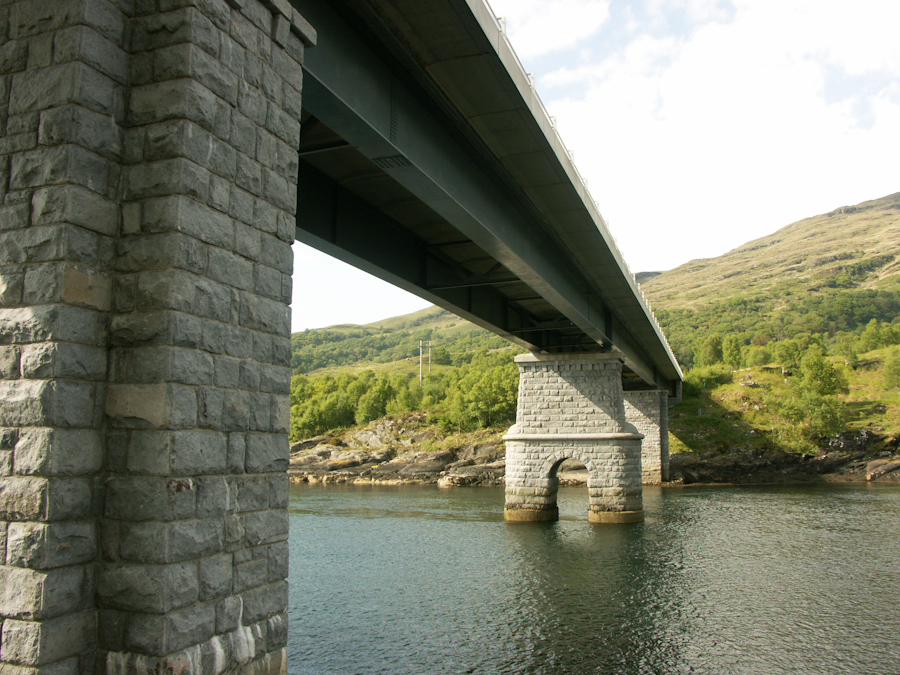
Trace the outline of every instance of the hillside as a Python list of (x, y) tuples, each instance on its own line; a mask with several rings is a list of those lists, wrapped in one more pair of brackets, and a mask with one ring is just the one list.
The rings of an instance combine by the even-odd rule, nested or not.
[(339, 325), (326, 328), (309, 330), (292, 335), (292, 374), (320, 374), (346, 368), (355, 371), (366, 369), (411, 372), (418, 369), (419, 341), (431, 341), (433, 366), (463, 362), (479, 349), (494, 349), (506, 347), (509, 343), (503, 339), (438, 307), (432, 307), (406, 315), (391, 318), (365, 325)]
[[(802, 220), (714, 259), (697, 260), (667, 272), (647, 272), (637, 275), (687, 376), (683, 403), (670, 410), (670, 438), (673, 452), (692, 457), (738, 453), (740, 467), (747, 457), (767, 457), (769, 452), (815, 452), (817, 448), (850, 447), (864, 456), (894, 449), (900, 440), (900, 270), (900, 193)], [(435, 307), (363, 326), (337, 326), (293, 335), (293, 373), (310, 375), (292, 380), (292, 440), (377, 419), (381, 415), (426, 411), (446, 433), (510, 424), (515, 411), (515, 372), (510, 359), (517, 350), (498, 337)], [(433, 371), (418, 383), (419, 340), (433, 341)]]
[(883, 198), (841, 208), (791, 224), (770, 235), (747, 243), (717, 258), (694, 260), (670, 271), (655, 274), (642, 273), (642, 288), (654, 306), (667, 309), (692, 308), (737, 296), (754, 297), (766, 296), (776, 301), (807, 293), (839, 288), (874, 289), (898, 289), (900, 281), (900, 192)]

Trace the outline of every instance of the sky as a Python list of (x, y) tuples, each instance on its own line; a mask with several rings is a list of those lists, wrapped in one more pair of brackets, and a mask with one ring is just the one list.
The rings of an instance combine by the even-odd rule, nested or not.
[[(534, 74), (538, 93), (548, 109), (632, 271), (664, 271), (694, 259), (716, 256), (798, 220), (900, 191), (900, 0), (488, 0), (496, 16), (505, 17), (507, 34), (526, 71)], [(344, 323), (367, 323), (425, 308), (428, 303), (296, 243), (292, 330)]]

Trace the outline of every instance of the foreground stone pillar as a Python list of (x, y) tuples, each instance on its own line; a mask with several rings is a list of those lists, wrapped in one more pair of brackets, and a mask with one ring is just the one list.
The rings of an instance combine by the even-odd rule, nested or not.
[(608, 354), (565, 354), (547, 355), (527, 354), (515, 358), (520, 370), (517, 421), (506, 436), (506, 497), (505, 518), (510, 522), (557, 521), (558, 466), (568, 457), (583, 462), (589, 473), (589, 521), (600, 523), (620, 523), (643, 521), (641, 474), (641, 435), (626, 423), (621, 378), (622, 363), (618, 357)]
[(669, 479), (668, 407), (668, 392), (659, 390), (624, 391), (626, 421), (644, 436), (642, 443), (642, 471), (644, 484), (658, 484)]
[(0, 378), (0, 669), (23, 674), (51, 669), (54, 675), (94, 672), (281, 673), (286, 667), (289, 321), (303, 51), (315, 34), (285, 0), (141, 0), (22, 0), (0, 4)]

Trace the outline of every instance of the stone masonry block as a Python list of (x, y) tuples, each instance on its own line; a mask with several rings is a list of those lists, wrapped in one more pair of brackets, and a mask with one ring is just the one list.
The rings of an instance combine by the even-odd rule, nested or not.
[(70, 522), (41, 523), (37, 522), (11, 522), (8, 531), (6, 564), (34, 569), (45, 569), (90, 562), (95, 558), (97, 551), (97, 540), (95, 524), (91, 521), (74, 521)]
[(10, 380), (19, 378), (20, 374), (20, 360), (21, 350), (17, 347), (0, 347), (0, 379)]
[(290, 276), (293, 272), (293, 254), (290, 244), (274, 237), (263, 234), (261, 236), (261, 261), (279, 271)]
[(88, 611), (39, 622), (12, 620), (4, 621), (2, 640), (5, 661), (30, 666), (40, 666), (58, 661), (87, 651), (95, 641), (96, 617), (93, 612)]
[(53, 261), (65, 261), (93, 266), (104, 265), (112, 253), (112, 241), (86, 229), (65, 224), (33, 227), (17, 231), (0, 231), (0, 256), (8, 263), (33, 263)]
[(200, 600), (207, 600), (222, 597), (231, 593), (233, 588), (233, 566), (232, 555), (228, 553), (203, 558), (199, 563)]
[(78, 25), (60, 30), (54, 37), (54, 59), (56, 63), (76, 61), (89, 65), (121, 85), (128, 84), (128, 57), (119, 44), (107, 38), (91, 27)]
[(87, 607), (94, 592), (93, 583), (89, 571), (83, 566), (72, 566), (43, 571), (9, 566), (0, 566), (0, 612), (4, 617), (30, 621), (63, 616), (82, 610)]
[(69, 343), (45, 342), (22, 346), (21, 363), (21, 373), (24, 378), (40, 379), (63, 378), (90, 380), (105, 380), (107, 355), (104, 348)]
[(235, 484), (237, 489), (236, 508), (238, 512), (257, 511), (264, 510), (269, 508), (269, 481), (265, 475), (247, 475), (237, 477)]
[(97, 193), (75, 185), (64, 185), (36, 190), (32, 199), (32, 222), (36, 225), (46, 225), (58, 223), (68, 223), (86, 228), (108, 236), (115, 236), (118, 226), (118, 210), (115, 203), (107, 200)]
[(42, 305), (37, 307), (23, 308), (0, 309), (0, 344), (18, 344), (55, 339), (87, 344), (95, 344), (97, 337), (97, 313), (78, 308), (61, 305)]
[(103, 607), (133, 612), (144, 612), (154, 614), (161, 614), (193, 605), (198, 600), (199, 592), (197, 566), (195, 562), (184, 562), (175, 564), (163, 565), (129, 563), (107, 564), (100, 567), (98, 582), (99, 596)]
[(120, 156), (122, 148), (121, 134), (117, 125), (111, 116), (98, 113), (79, 106), (70, 105), (51, 109), (41, 113), (38, 140), (42, 146), (51, 146), (74, 143), (114, 161)]
[(257, 588), (246, 592), (242, 594), (243, 604), (243, 624), (246, 625), (267, 619), (272, 616), (283, 613), (287, 608), (287, 583), (282, 581)]
[(115, 6), (104, 0), (96, 2), (83, 2), (76, 0), (22, 0), (14, 5), (10, 18), (10, 31), (13, 36), (20, 37), (33, 36), (78, 24), (83, 24), (91, 27), (108, 39), (117, 44), (121, 44), (124, 36), (124, 22), (122, 14)]
[(218, 31), (213, 23), (204, 14), (194, 7), (186, 7), (167, 12), (158, 13), (135, 20), (133, 27), (131, 46), (133, 52), (156, 50), (170, 46), (185, 43), (196, 44), (212, 56), (218, 56), (219, 43)]
[(119, 254), (116, 260), (116, 268), (123, 272), (140, 272), (150, 270), (162, 270), (173, 267), (198, 274), (205, 272), (208, 266), (208, 250), (202, 243), (179, 232), (166, 232), (166, 233), (124, 238), (118, 241)]
[(106, 194), (108, 187), (108, 165), (103, 158), (89, 151), (74, 145), (65, 145), (19, 153), (12, 156), (10, 184), (11, 189), (25, 189), (65, 183), (78, 184), (101, 194)]
[(267, 551), (268, 567), (268, 582), (273, 583), (287, 578), (289, 570), (289, 546), (287, 541), (283, 541), (269, 546)]
[[(112, 300), (112, 279), (108, 274), (89, 267), (72, 264), (60, 265), (58, 281), (60, 294), (58, 300), (70, 305), (79, 306), (103, 312), (109, 311)], [(34, 290), (29, 286), (30, 270), (25, 279), (25, 295)]]
[(259, 586), (267, 581), (268, 567), (268, 560), (264, 558), (262, 559), (254, 560), (234, 566), (234, 576), (233, 581), (235, 593), (240, 593)]
[(0, 207), (0, 230), (16, 230), (28, 227), (30, 224), (30, 215), (28, 205), (23, 203)]
[(233, 631), (240, 626), (240, 621), (243, 608), (243, 603), (240, 596), (228, 596), (223, 598), (216, 603), (216, 632), (220, 634)]
[(187, 428), (195, 426), (197, 417), (197, 403), (196, 394), (193, 389), (175, 384), (159, 383), (155, 384), (110, 384), (106, 400), (106, 415), (120, 425), (142, 428), (149, 427), (175, 429)]
[(25, 70), (27, 64), (28, 52), (28, 45), (26, 40), (10, 40), (0, 47), (0, 74), (5, 74), (17, 72)]
[(148, 126), (145, 131), (144, 137), (143, 158), (148, 161), (154, 161), (184, 157), (200, 165), (205, 165), (211, 155), (214, 137), (211, 133), (195, 123), (184, 119), (175, 119)]
[(196, 481), (190, 478), (143, 477), (133, 476), (118, 476), (110, 479), (107, 488), (104, 513), (107, 518), (119, 520), (136, 521), (154, 520), (159, 521), (182, 520), (192, 518), (196, 515)]
[(44, 68), (30, 70), (14, 75), (10, 92), (10, 114), (18, 114), (71, 104), (77, 104), (100, 113), (109, 115), (115, 113), (115, 85), (112, 80), (95, 70), (81, 63), (72, 62)]
[(231, 218), (194, 200), (179, 196), (171, 196), (144, 202), (142, 227), (145, 233), (179, 231), (194, 237), (206, 243), (223, 248), (231, 248), (234, 241), (234, 225)]
[(278, 434), (287, 434), (290, 430), (290, 400), (288, 395), (280, 396), (276, 395), (270, 397), (270, 430)]
[(241, 293), (240, 326), (280, 336), (288, 336), (290, 329), (290, 308), (282, 302), (273, 300), (247, 293)]
[(0, 425), (11, 426), (56, 426), (65, 428), (80, 427), (91, 427), (93, 423), (93, 399), (96, 390), (94, 384), (67, 380), (19, 380), (15, 381), (0, 381), (0, 400), (3, 404), (0, 408)]
[(203, 475), (224, 473), (226, 467), (227, 457), (227, 440), (224, 434), (216, 430), (191, 430), (181, 431), (133, 431), (128, 446), (127, 465), (130, 472), (151, 475)]
[(192, 121), (211, 132), (216, 132), (216, 95), (200, 83), (188, 78), (182, 78), (132, 88), (129, 104), (129, 115), (131, 123), (141, 125), (182, 118)]
[(103, 449), (99, 431), (92, 429), (70, 429), (28, 428), (22, 430), (14, 447), (16, 473), (22, 475), (53, 476), (82, 476), (96, 474), (102, 465)]
[(173, 159), (135, 165), (130, 168), (127, 174), (126, 198), (131, 200), (173, 195), (184, 195), (205, 203), (207, 199), (210, 176), (208, 170), (185, 159), (177, 158)]
[(257, 88), (245, 80), (242, 80), (239, 85), (238, 108), (241, 113), (261, 127), (265, 126), (267, 110), (267, 103), (265, 98)]
[(216, 248), (209, 251), (209, 264), (206, 274), (213, 280), (247, 291), (251, 290), (254, 286), (254, 264), (242, 257), (225, 250)]
[(154, 656), (166, 656), (183, 649), (203, 643), (215, 635), (216, 613), (214, 602), (193, 606), (161, 616), (152, 614), (133, 614), (127, 621), (124, 637), (125, 648)]
[(168, 522), (123, 522), (120, 527), (119, 542), (120, 559), (148, 563), (173, 563), (207, 557), (221, 552), (224, 545), (224, 522), (220, 519), (204, 519)]
[(220, 389), (209, 387), (201, 387), (198, 392), (198, 426), (205, 429), (221, 429), (222, 425), (224, 406), (224, 392)]
[(238, 490), (235, 483), (240, 481), (240, 477), (220, 476), (213, 475), (196, 478), (198, 488), (197, 503), (197, 518), (203, 518), (218, 517), (235, 512)]
[(245, 462), (246, 472), (251, 473), (258, 473), (286, 471), (289, 463), (289, 445), (285, 434), (265, 433), (249, 433), (247, 439), (247, 444)]
[(270, 510), (247, 513), (243, 518), (244, 528), (244, 541), (247, 546), (256, 546), (274, 543), (287, 540), (288, 532), (288, 514), (287, 509)]
[(260, 393), (250, 393), (250, 431), (270, 432), (274, 430), (271, 424), (271, 398), (269, 395)]
[(269, 507), (276, 509), (288, 507), (290, 498), (290, 484), (288, 475), (285, 473), (277, 473), (275, 474), (269, 474), (268, 478), (269, 486)]
[(155, 54), (154, 73), (156, 80), (170, 80), (183, 77), (189, 77), (198, 81), (232, 106), (238, 105), (239, 78), (218, 60), (195, 44), (182, 43), (158, 50)]

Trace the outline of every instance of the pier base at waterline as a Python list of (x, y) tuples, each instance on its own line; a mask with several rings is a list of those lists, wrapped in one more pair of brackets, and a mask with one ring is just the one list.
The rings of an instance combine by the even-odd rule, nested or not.
[(629, 523), (643, 521), (641, 453), (642, 434), (626, 421), (621, 375), (623, 362), (616, 356), (609, 354), (526, 354), (516, 358), (520, 373), (517, 421), (506, 436), (506, 494), (505, 517), (508, 522), (536, 522), (557, 520), (558, 467), (566, 459), (572, 458), (583, 463), (589, 474), (589, 521), (599, 523)]

